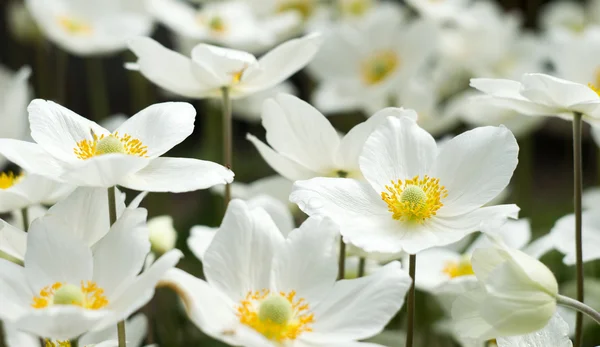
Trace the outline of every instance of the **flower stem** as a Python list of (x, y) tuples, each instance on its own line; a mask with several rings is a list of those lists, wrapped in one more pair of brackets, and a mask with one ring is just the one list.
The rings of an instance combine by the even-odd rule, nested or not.
[(91, 112), (93, 121), (99, 121), (109, 116), (109, 103), (105, 75), (101, 58), (87, 58), (86, 60), (88, 99), (92, 108)]
[(345, 275), (345, 268), (346, 250), (346, 246), (343, 240), (343, 236), (340, 236), (339, 258), (338, 267), (338, 280), (344, 279)]
[[(227, 168), (232, 169), (232, 113), (231, 102), (229, 93), (230, 91), (228, 87), (222, 87), (222, 120), (223, 142), (223, 163)], [(231, 199), (231, 184), (226, 184), (225, 191), (225, 205), (226, 207)]]
[(365, 275), (366, 259), (365, 257), (360, 257), (358, 267), (358, 273), (357, 275), (359, 278), (364, 276)]
[(22, 219), (23, 225), (23, 229), (26, 233), (28, 231), (29, 225), (29, 214), (28, 209), (29, 208), (25, 207), (21, 209)]
[[(108, 188), (108, 195), (109, 215), (110, 227), (115, 223), (117, 219), (116, 200), (116, 190), (114, 186)], [(121, 321), (117, 323), (118, 339), (118, 347), (126, 347), (126, 341), (125, 322)]]
[(406, 340), (405, 347), (412, 347), (413, 345), (414, 326), (415, 314), (415, 290), (416, 266), (416, 254), (411, 254), (409, 258), (409, 274), (412, 279), (412, 283), (408, 293), (407, 304), (407, 316), (408, 320), (407, 325)]
[(557, 303), (560, 305), (571, 308), (575, 310), (579, 313), (585, 314), (592, 319), (597, 323), (600, 324), (600, 313), (589, 306), (583, 303), (571, 298), (559, 294), (557, 297)]
[[(577, 301), (584, 302), (584, 277), (582, 253), (582, 142), (581, 136), (582, 126), (582, 114), (575, 111), (573, 122), (573, 142), (574, 164), (574, 201), (575, 223), (576, 262), (577, 297)], [(575, 341), (574, 347), (580, 347), (582, 343), (583, 325), (583, 314), (579, 311), (576, 316)]]
[(70, 340), (70, 347), (79, 347), (79, 339), (77, 338), (75, 339)]

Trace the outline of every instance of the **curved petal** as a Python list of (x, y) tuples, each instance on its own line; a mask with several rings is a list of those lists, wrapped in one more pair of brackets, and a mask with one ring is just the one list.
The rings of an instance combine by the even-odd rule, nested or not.
[(0, 251), (1, 251), (17, 259), (22, 260), (24, 259), (27, 246), (27, 233), (19, 229), (14, 227), (6, 222), (0, 219)]
[(85, 160), (80, 160), (74, 165), (67, 169), (61, 177), (62, 180), (80, 186), (101, 187), (106, 188), (118, 185), (126, 176), (138, 171), (152, 163), (150, 159), (136, 156), (117, 153), (112, 153), (93, 157)]
[(555, 115), (558, 111), (556, 107), (539, 104), (532, 101), (520, 94), (522, 86), (520, 82), (509, 80), (481, 78), (476, 78), (470, 80), (470, 86), (479, 90), (489, 95), (480, 97), (483, 101), (490, 102), (498, 106), (514, 110), (524, 115), (536, 116), (551, 115)]
[(122, 136), (127, 134), (136, 139), (140, 140), (144, 146), (147, 146), (147, 156), (151, 158), (159, 157), (181, 142), (193, 132), (196, 113), (195, 109), (191, 104), (182, 102), (167, 102), (152, 105), (139, 112), (124, 122), (116, 131)]
[(413, 178), (418, 175), (426, 175), (434, 163), (437, 152), (437, 146), (433, 137), (417, 125), (416, 121), (408, 117), (396, 118), (390, 117), (372, 133), (366, 141), (359, 161), (361, 172), (377, 193), (386, 192), (385, 186), (397, 181)]
[(124, 187), (140, 191), (163, 192), (185, 192), (209, 188), (215, 185), (231, 183), (235, 174), (230, 170), (219, 164), (213, 162), (186, 158), (161, 158), (152, 159), (149, 165), (138, 171), (133, 173), (126, 177), (121, 179), (118, 184)]
[(213, 83), (215, 88), (224, 87), (228, 87), (234, 83), (234, 76), (248, 67), (256, 64), (256, 59), (252, 54), (234, 49), (220, 47), (208, 44), (200, 43), (194, 47), (191, 53), (192, 60), (198, 68), (195, 71), (197, 79), (209, 80)]
[(256, 208), (261, 208), (265, 210), (273, 220), (275, 224), (282, 234), (285, 236), (293, 229), (295, 225), (293, 216), (287, 204), (282, 203), (281, 201), (268, 195), (263, 194), (247, 200), (248, 206), (253, 209)]
[(276, 252), (273, 261), (273, 282), (276, 289), (281, 292), (288, 292), (295, 290), (300, 297), (304, 298), (313, 305), (320, 301), (333, 286), (336, 279), (338, 270), (336, 261), (337, 255), (337, 249), (335, 243), (336, 237), (339, 232), (339, 228), (330, 218), (314, 217), (309, 217), (299, 228), (292, 231), (282, 246)]
[(309, 169), (285, 156), (278, 153), (252, 135), (248, 134), (247, 138), (257, 149), (263, 158), (271, 168), (272, 168), (279, 174), (292, 181), (310, 178), (320, 176), (319, 173)]
[(283, 81), (296, 72), (301, 69), (311, 61), (317, 52), (322, 42), (322, 37), (318, 34), (310, 34), (300, 38), (290, 40), (276, 47), (264, 56), (258, 60), (258, 64), (250, 66), (244, 73), (241, 83), (237, 88), (241, 90), (245, 95), (267, 89)]
[[(7, 213), (24, 208), (32, 204), (28, 196), (17, 190), (12, 188), (17, 187), (15, 186), (7, 189), (0, 189), (0, 213)], [(21, 184), (24, 182), (20, 182)]]
[(29, 204), (46, 204), (51, 205), (63, 199), (75, 189), (75, 186), (62, 183), (56, 181), (39, 175), (27, 175), (21, 183), (14, 186), (15, 190), (20, 192), (23, 195), (27, 196), (31, 203)]
[[(509, 247), (515, 249), (522, 249), (528, 244), (531, 238), (531, 227), (528, 219), (521, 219), (517, 220), (508, 220), (497, 229), (490, 232), (496, 235)], [(470, 246), (466, 252), (471, 254), (475, 248), (484, 248), (492, 246), (492, 241), (490, 241), (489, 237), (484, 234), (478, 237)]]
[(0, 259), (0, 304), (3, 308), (0, 311), (0, 317), (4, 320), (13, 320), (17, 319), (24, 314), (30, 309), (34, 294), (29, 287), (27, 280), (25, 271), (23, 267), (4, 259)]
[[(575, 216), (572, 213), (559, 219), (555, 224), (550, 233), (553, 243), (554, 248), (564, 254), (563, 262), (567, 265), (572, 265), (576, 263), (575, 238)], [(591, 210), (583, 211), (582, 219), (582, 226), (583, 250), (582, 254), (584, 262), (600, 259), (600, 252), (596, 246), (600, 240), (600, 222), (597, 209)]]
[[(144, 314), (140, 313), (125, 321), (125, 328), (126, 332), (127, 344), (133, 347), (141, 347), (147, 333), (148, 319)], [(114, 341), (118, 340), (117, 326), (110, 326), (110, 327), (97, 331), (88, 332), (79, 339), (79, 343), (83, 346), (93, 345), (94, 347), (98, 347), (100, 343), (111, 340)], [(113, 346), (116, 347), (117, 343)]]
[(74, 151), (80, 141), (93, 139), (92, 132), (98, 136), (108, 134), (108, 131), (95, 123), (54, 102), (37, 99), (31, 102), (28, 108), (30, 124), (31, 124), (31, 135), (34, 140), (52, 156), (66, 162), (71, 162), (78, 161)]
[(399, 262), (392, 262), (373, 274), (359, 279), (338, 281), (322, 302), (314, 308), (315, 320), (313, 331), (302, 336), (302, 340), (318, 342), (324, 344), (331, 342), (360, 340), (374, 336), (383, 330), (385, 326), (404, 304), (403, 299), (411, 284), (411, 279), (400, 267)]
[(271, 271), (274, 253), (284, 245), (284, 239), (272, 220), (264, 210), (260, 209), (250, 210), (242, 200), (232, 200), (229, 204), (223, 221), (212, 242), (204, 255), (204, 272), (209, 283), (235, 301), (239, 301), (251, 290), (269, 289), (271, 282)]
[(0, 139), (0, 154), (19, 166), (28, 173), (41, 175), (50, 178), (58, 179), (64, 171), (64, 169), (60, 163), (56, 160), (38, 144), (24, 141), (8, 139)]
[[(197, 80), (193, 72), (194, 64), (189, 58), (168, 49), (152, 39), (147, 37), (140, 37), (134, 39), (129, 42), (129, 47), (138, 58), (137, 64), (141, 73), (152, 82), (162, 88), (180, 95), (192, 98), (200, 98), (210, 91), (212, 86), (202, 81)], [(165, 66), (170, 67), (165, 70)]]
[(198, 225), (192, 227), (190, 231), (190, 236), (187, 240), (187, 245), (190, 250), (200, 261), (204, 262), (204, 256), (208, 248), (212, 242), (219, 228)]
[(460, 261), (461, 256), (456, 252), (442, 248), (432, 248), (419, 253), (416, 265), (416, 270), (418, 275), (415, 282), (415, 287), (421, 290), (430, 292), (451, 279), (450, 274), (445, 272), (447, 265), (456, 264)]
[(448, 192), (448, 196), (441, 201), (445, 205), (437, 212), (437, 216), (451, 216), (466, 213), (484, 205), (498, 195), (508, 184), (517, 165), (519, 147), (513, 134), (504, 127), (481, 127), (466, 132), (452, 139), (441, 148), (431, 172), (432, 176), (438, 178)]
[(334, 170), (334, 159), (340, 143), (340, 138), (333, 126), (321, 113), (309, 104), (292, 95), (280, 94), (273, 99), (268, 99), (263, 103), (262, 124), (267, 131), (266, 138), (270, 146), (280, 154), (316, 172), (327, 173)]
[(585, 85), (561, 79), (551, 76), (539, 73), (523, 74), (522, 81), (523, 86), (520, 94), (535, 102), (552, 106), (563, 108), (567, 108), (571, 106), (589, 101), (594, 101), (600, 104), (600, 98), (592, 89)]
[(563, 347), (572, 347), (573, 344), (569, 337), (569, 325), (556, 313), (544, 328), (538, 331), (525, 335), (506, 337), (501, 337), (497, 339), (498, 347), (542, 347), (546, 346)]

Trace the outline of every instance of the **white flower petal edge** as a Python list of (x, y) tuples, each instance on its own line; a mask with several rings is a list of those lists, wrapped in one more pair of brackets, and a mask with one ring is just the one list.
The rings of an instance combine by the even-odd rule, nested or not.
[(559, 314), (555, 314), (544, 328), (536, 332), (525, 335), (509, 337), (501, 337), (497, 339), (498, 347), (544, 347), (548, 346), (559, 347), (572, 347), (573, 345), (569, 337), (569, 325), (563, 320)]

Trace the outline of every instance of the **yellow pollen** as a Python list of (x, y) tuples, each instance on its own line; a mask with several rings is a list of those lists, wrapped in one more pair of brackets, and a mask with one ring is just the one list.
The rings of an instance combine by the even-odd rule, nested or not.
[(45, 347), (71, 347), (70, 341), (64, 341), (56, 340), (58, 341), (45, 340)]
[(121, 136), (116, 132), (107, 136), (93, 134), (93, 140), (81, 140), (74, 149), (74, 153), (77, 158), (84, 160), (100, 155), (111, 153), (120, 153), (142, 157), (147, 157), (147, 147), (138, 139), (133, 138), (129, 135)]
[(340, 0), (342, 12), (354, 16), (360, 16), (366, 13), (372, 5), (373, 0)]
[(8, 172), (4, 172), (0, 173), (0, 189), (7, 189), (13, 186), (19, 182), (24, 176), (24, 174), (22, 173), (16, 176), (13, 172), (9, 171)]
[(447, 274), (450, 278), (463, 277), (461, 276), (475, 275), (471, 263), (469, 255), (463, 255), (459, 261), (450, 261), (446, 262), (444, 269), (441, 271)]
[(281, 292), (279, 293), (272, 293), (268, 290), (250, 291), (237, 307), (237, 315), (241, 323), (246, 325), (252, 328), (267, 338), (274, 341), (281, 342), (288, 340), (293, 340), (303, 333), (312, 331), (311, 324), (314, 323), (314, 314), (309, 313), (310, 307), (303, 298), (297, 299), (295, 290), (288, 293)]
[(92, 27), (83, 21), (71, 17), (65, 16), (58, 16), (57, 20), (61, 27), (67, 32), (74, 35), (88, 35), (93, 32)]
[(211, 30), (218, 33), (222, 33), (226, 31), (226, 27), (224, 22), (222, 18), (219, 16), (213, 16), (209, 21), (208, 25)]
[(238, 71), (231, 73), (232, 77), (232, 85), (238, 84), (241, 80), (243, 74), (246, 68), (244, 66), (244, 68)]
[(104, 294), (104, 290), (98, 287), (96, 283), (91, 281), (86, 282), (82, 281), (79, 287), (74, 285), (57, 282), (42, 289), (39, 294), (33, 298), (31, 306), (36, 309), (40, 309), (55, 305), (73, 305), (92, 310), (98, 310), (108, 305), (108, 301)]
[(374, 54), (361, 63), (361, 73), (363, 82), (369, 85), (379, 84), (389, 77), (399, 67), (400, 61), (398, 56), (394, 51), (386, 50)]
[(279, 0), (279, 4), (276, 11), (280, 13), (290, 11), (295, 11), (301, 15), (305, 20), (311, 16), (314, 10), (315, 6), (315, 0)]
[(397, 220), (408, 222), (424, 223), (429, 218), (436, 215), (436, 212), (443, 206), (442, 199), (447, 197), (448, 193), (444, 186), (440, 186), (439, 179), (431, 178), (427, 175), (420, 179), (419, 175), (404, 181), (400, 180), (391, 182), (391, 185), (385, 186), (386, 190), (381, 193), (381, 197), (388, 205), (388, 210), (392, 213), (392, 217)]

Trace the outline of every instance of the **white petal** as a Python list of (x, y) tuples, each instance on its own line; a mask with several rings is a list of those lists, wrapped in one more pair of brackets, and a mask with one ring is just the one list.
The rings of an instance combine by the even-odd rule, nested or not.
[(23, 141), (8, 139), (0, 139), (0, 154), (19, 166), (28, 173), (41, 175), (50, 178), (56, 179), (60, 177), (64, 170), (62, 166), (47, 152), (39, 145), (34, 143)]
[(54, 102), (37, 99), (31, 102), (28, 108), (32, 138), (50, 154), (54, 157), (66, 162), (78, 161), (73, 149), (77, 148), (77, 143), (83, 140), (92, 140), (92, 130), (97, 136), (105, 135), (109, 132), (94, 122), (93, 122)]
[(222, 223), (211, 244), (204, 255), (204, 271), (207, 279), (210, 284), (234, 300), (241, 300), (251, 290), (270, 289), (271, 269), (274, 253), (284, 245), (284, 239), (272, 220), (264, 210), (260, 209), (250, 210), (242, 200), (231, 200)]
[(33, 294), (28, 285), (24, 268), (5, 259), (0, 259), (0, 304), (3, 308), (0, 312), (2, 319), (12, 320), (17, 319), (24, 314), (30, 309), (34, 293)]
[(209, 188), (215, 185), (230, 183), (233, 181), (234, 173), (230, 170), (219, 164), (213, 162), (186, 158), (164, 158), (160, 157), (153, 160), (144, 168), (120, 180), (119, 185), (132, 189), (141, 191), (162, 192), (185, 192)]
[[(211, 87), (210, 81), (200, 81), (195, 78), (193, 73), (194, 63), (188, 58), (164, 47), (152, 39), (147, 37), (138, 37), (129, 42), (129, 47), (138, 58), (137, 62), (141, 73), (151, 81), (162, 88), (180, 95), (192, 98), (200, 98), (207, 94)], [(165, 66), (170, 67), (165, 70)]]
[(204, 80), (213, 82), (215, 88), (229, 86), (233, 83), (234, 75), (248, 67), (256, 64), (256, 59), (252, 54), (234, 49), (226, 48), (200, 43), (194, 47), (191, 54), (193, 62), (200, 68), (195, 71), (197, 79)]
[(286, 293), (295, 290), (299, 296), (314, 304), (320, 301), (329, 290), (333, 287), (338, 273), (337, 258), (336, 237), (339, 233), (339, 228), (330, 218), (310, 217), (299, 228), (292, 231), (282, 247), (277, 250), (273, 262), (273, 279), (275, 288), (279, 291)]
[(520, 92), (522, 85), (518, 82), (509, 80), (481, 78), (471, 79), (470, 85), (475, 88), (490, 95), (489, 97), (481, 97), (482, 101), (491, 102), (497, 106), (514, 110), (524, 115), (536, 116), (549, 115), (553, 115), (557, 113), (556, 107), (548, 106), (533, 102), (521, 95)]
[(0, 251), (5, 253), (20, 260), (23, 260), (25, 255), (27, 244), (27, 233), (19, 229), (14, 227), (6, 222), (0, 219)]
[[(148, 320), (144, 314), (140, 313), (125, 322), (127, 344), (133, 347), (140, 347), (147, 333)], [(93, 345), (96, 347), (102, 342), (110, 340), (116, 341), (118, 337), (117, 328), (116, 326), (109, 326), (109, 327), (98, 331), (94, 331), (84, 334), (79, 340), (80, 345), (84, 346)], [(116, 347), (117, 344), (113, 345)]]
[[(0, 72), (2, 75), (0, 78), (0, 86), (3, 96), (0, 106), (0, 113), (3, 120), (3, 126), (0, 132), (0, 138), (7, 138), (22, 139), (27, 134), (28, 126), (26, 109), (28, 104), (32, 97), (32, 92), (28, 82), (32, 69), (28, 66), (23, 66), (15, 74), (3, 68)], [(26, 8), (22, 10), (26, 13)]]
[[(552, 229), (550, 234), (554, 248), (566, 255), (562, 261), (568, 265), (574, 265), (576, 261), (575, 242), (575, 218), (572, 213), (559, 219)], [(583, 251), (582, 253), (584, 262), (600, 259), (600, 252), (596, 246), (600, 240), (600, 220), (598, 217), (597, 209), (591, 210), (583, 211), (582, 219), (583, 217), (582, 226)]]
[(67, 283), (76, 285), (83, 281), (92, 280), (93, 268), (92, 252), (88, 246), (81, 240), (72, 237), (59, 229), (51, 229), (43, 223), (42, 219), (36, 219), (31, 225), (27, 241), (27, 250), (24, 261), (27, 278), (33, 291), (37, 293), (44, 287), (51, 285), (57, 282)]
[(294, 218), (287, 204), (285, 204), (278, 200), (268, 195), (260, 195), (247, 200), (248, 206), (253, 209), (256, 208), (261, 208), (265, 210), (273, 220), (277, 227), (285, 237), (295, 227)]
[(149, 106), (136, 114), (122, 124), (116, 131), (122, 136), (129, 135), (133, 138), (140, 140), (144, 146), (147, 146), (147, 156), (151, 158), (155, 158), (162, 155), (181, 142), (191, 134), (194, 128), (194, 123), (196, 112), (193, 106), (189, 103), (177, 102), (167, 102)]
[(280, 45), (269, 52), (258, 61), (258, 65), (254, 65), (247, 69), (238, 88), (239, 88), (246, 94), (252, 93), (267, 89), (283, 81), (309, 63), (317, 52), (322, 42), (322, 37), (318, 34), (310, 34), (301, 38), (290, 40)]
[(107, 297), (113, 297), (129, 285), (141, 270), (146, 256), (150, 250), (150, 243), (148, 237), (148, 228), (146, 224), (147, 210), (139, 208), (137, 209), (127, 209), (123, 214), (113, 225), (110, 230), (94, 247), (94, 261), (93, 280), (103, 289)]
[(23, 346), (30, 347), (42, 347), (41, 343), (39, 338), (33, 335), (19, 331), (12, 326), (4, 322), (3, 326), (5, 330), (5, 339), (6, 347), (19, 347)]
[[(474, 290), (481, 287), (475, 276), (471, 275), (472, 276), (461, 276), (447, 281), (433, 290), (432, 292), (438, 302), (449, 316), (451, 314), (454, 301), (461, 295), (472, 290)], [(417, 281), (419, 281), (419, 276), (417, 276)]]
[(403, 305), (403, 299), (411, 284), (411, 279), (405, 272), (401, 270), (399, 262), (394, 262), (387, 265), (380, 270), (373, 274), (359, 279), (339, 281), (324, 300), (314, 309), (315, 319), (313, 326), (313, 332), (305, 334), (302, 338), (304, 340), (325, 343), (331, 342), (359, 340), (371, 337), (379, 333)]
[[(492, 232), (499, 237), (508, 247), (516, 249), (521, 249), (527, 245), (531, 238), (531, 230), (530, 221), (527, 219), (522, 219), (518, 220), (508, 220), (500, 227)], [(477, 248), (487, 248), (493, 245), (492, 241), (484, 234), (481, 234), (469, 247), (466, 253), (472, 253), (473, 250)]]
[(487, 297), (485, 290), (480, 287), (467, 292), (457, 298), (452, 306), (452, 317), (455, 329), (460, 336), (472, 338), (478, 338), (487, 337), (492, 338), (497, 336), (494, 327), (490, 324), (481, 316), (480, 309)]
[(150, 159), (136, 156), (117, 153), (111, 153), (93, 157), (85, 160), (80, 160), (64, 172), (61, 176), (61, 180), (80, 186), (84, 186), (108, 188), (119, 184), (126, 176), (138, 171), (152, 163)]
[[(15, 210), (19, 210), (28, 206), (31, 205), (31, 201), (29, 200), (28, 196), (19, 191), (14, 189), (18, 184), (14, 186), (7, 189), (0, 189), (0, 213), (7, 213), (11, 212)], [(20, 182), (21, 184), (24, 182)]]
[(314, 177), (319, 176), (319, 173), (309, 169), (285, 156), (278, 153), (252, 135), (248, 134), (247, 139), (253, 143), (263, 158), (277, 173), (292, 181), (311, 178)]
[(537, 259), (541, 258), (545, 254), (554, 248), (554, 243), (551, 234), (547, 234), (530, 243), (530, 244), (523, 248), (523, 252)]
[(418, 126), (412, 118), (404, 117), (399, 119), (391, 117), (371, 134), (365, 143), (362, 153), (359, 160), (361, 171), (377, 193), (386, 192), (385, 186), (397, 181), (413, 178), (414, 176), (427, 174), (434, 162), (437, 151), (436, 143), (432, 136)]
[(71, 305), (66, 306), (61, 305), (39, 310), (32, 309), (25, 315), (15, 322), (15, 326), (21, 330), (29, 332), (36, 335), (61, 340), (67, 340), (77, 337), (93, 328), (102, 319), (110, 314), (105, 310), (90, 310)]
[(340, 142), (340, 138), (336, 131), (326, 118), (317, 110), (309, 104), (294, 96), (280, 93), (276, 98), (266, 100), (263, 105), (262, 124), (267, 131), (266, 140), (274, 150), (312, 170), (324, 174), (334, 170), (334, 158)]
[(508, 184), (517, 165), (519, 147), (513, 134), (507, 129), (503, 127), (480, 127), (457, 136), (442, 147), (437, 157), (435, 166), (432, 171), (432, 176), (440, 179), (440, 184), (445, 186), (448, 192), (448, 197), (442, 199), (444, 206), (437, 212), (438, 216), (450, 216), (465, 213), (483, 205), (498, 195)]
[(190, 231), (190, 236), (187, 240), (187, 245), (190, 250), (200, 261), (204, 262), (204, 256), (219, 228), (215, 228), (206, 226), (197, 225), (192, 227)]
[(524, 74), (522, 78), (523, 87), (520, 93), (533, 101), (547, 105), (561, 107), (565, 108), (588, 101), (593, 101), (600, 103), (599, 97), (592, 89), (587, 86), (543, 74)]
[(501, 337), (497, 339), (498, 347), (544, 347), (548, 346), (559, 347), (572, 347), (573, 345), (569, 337), (569, 326), (557, 313), (553, 317), (543, 329), (526, 335), (507, 337)]
[(450, 275), (444, 272), (445, 267), (450, 264), (457, 263), (460, 259), (461, 255), (456, 252), (441, 248), (432, 248), (419, 253), (417, 258), (416, 267), (417, 274), (415, 284), (416, 288), (426, 291), (430, 291), (450, 280)]

